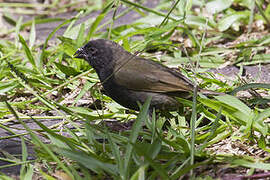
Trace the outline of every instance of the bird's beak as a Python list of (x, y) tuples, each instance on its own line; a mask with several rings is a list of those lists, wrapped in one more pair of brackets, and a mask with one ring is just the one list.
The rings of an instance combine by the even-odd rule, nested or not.
[(75, 53), (73, 56), (75, 58), (79, 58), (83, 59), (87, 56), (86, 55), (83, 48), (79, 48)]

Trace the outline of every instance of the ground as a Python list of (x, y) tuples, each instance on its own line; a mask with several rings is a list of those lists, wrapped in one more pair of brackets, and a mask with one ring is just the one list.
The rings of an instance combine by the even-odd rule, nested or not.
[[(237, 79), (241, 79), (254, 83), (270, 83), (270, 67), (267, 63), (257, 64), (246, 63), (242, 66), (232, 61), (228, 61), (215, 68), (208, 68), (207, 71), (213, 73), (216, 79), (225, 82), (232, 83)], [(205, 166), (199, 167), (194, 170), (197, 175), (210, 176), (214, 178), (229, 179), (245, 179), (250, 178), (265, 179), (270, 177), (269, 171), (253, 169), (256, 175), (247, 175), (250, 169), (245, 167), (239, 167), (235, 168), (225, 163), (214, 162), (209, 166)], [(224, 139), (219, 142), (207, 147), (208, 151), (216, 155), (227, 154), (239, 156), (247, 154), (254, 158), (267, 158), (270, 153), (259, 148), (251, 142), (237, 139), (237, 129), (234, 129), (234, 140), (230, 139)], [(57, 126), (61, 134), (62, 123), (67, 123), (59, 116), (59, 112), (53, 110), (47, 111), (32, 109), (22, 109), (20, 113), (25, 114), (26, 124), (32, 129), (40, 129), (40, 127), (28, 117), (30, 116), (41, 121), (45, 126), (50, 127)], [(14, 132), (8, 132), (4, 127), (0, 128), (0, 149), (2, 154), (21, 154), (22, 151), (21, 138), (8, 138), (8, 136), (12, 136)], [(259, 39), (269, 35), (268, 28), (256, 32), (244, 33), (233, 41), (227, 42), (219, 42), (215, 44), (221, 47), (234, 47), (239, 43), (254, 39)], [(64, 99), (61, 103), (68, 106), (72, 106), (75, 98), (81, 93), (80, 89), (72, 91), (68, 88), (63, 87), (60, 91), (51, 93), (49, 99), (56, 101), (64, 97)], [(36, 43), (42, 45), (48, 36), (63, 21), (36, 24)], [(18, 123), (12, 113), (1, 120), (1, 123), (11, 129), (17, 134), (22, 134), (27, 132), (24, 128), (22, 124)], [(133, 10), (115, 21), (114, 28), (121, 25), (130, 24), (141, 17), (137, 10)], [(113, 118), (108, 117), (105, 121), (106, 126), (111, 128), (114, 131), (122, 132), (131, 128), (132, 123), (120, 123)], [(49, 13), (46, 18), (58, 18), (69, 19), (73, 17), (78, 13), (73, 10), (79, 7), (70, 7), (65, 11), (57, 14)], [(91, 93), (86, 93), (75, 103), (79, 107), (87, 107), (94, 102)], [(3, 167), (0, 171), (10, 176), (17, 178), (20, 173), (20, 166)], [(35, 96), (28, 91), (17, 96), (12, 102), (20, 102), (33, 99)], [(49, 46), (54, 46), (57, 42), (57, 36), (61, 36), (69, 26), (67, 24), (59, 29), (49, 42)], [(33, 14), (28, 15), (23, 13), (16, 13), (15, 7), (11, 14), (17, 19), (23, 15), (23, 22), (27, 22), (33, 18)], [(98, 10), (90, 13), (90, 14), (79, 19), (75, 24), (80, 24), (90, 18), (97, 17), (102, 12)], [(26, 143), (28, 148), (28, 160), (36, 159), (32, 143)], [(148, 1), (143, 5), (151, 9), (159, 5), (159, 1)], [(184, 41), (188, 50), (190, 43), (186, 38), (181, 40), (177, 35), (170, 38), (174, 41)], [(114, 17), (114, 12), (112, 11), (102, 20), (101, 25)], [(1, 36), (6, 39), (14, 39), (14, 33), (3, 33)], [(226, 54), (227, 59), (233, 59), (240, 54), (237, 52)], [(2, 19), (1, 24), (8, 29), (14, 27)], [(82, 90), (88, 79), (81, 79), (79, 86)], [(241, 97), (251, 97), (249, 93), (242, 92), (237, 95)], [(127, 7), (121, 7), (116, 10), (119, 14), (125, 11)], [(266, 46), (261, 50), (270, 55), (270, 48)], [(43, 133), (38, 136), (46, 143), (50, 142), (47, 138), (43, 137)], [(22, 32), (23, 37), (29, 35), (29, 29), (28, 29)], [(108, 25), (98, 30), (101, 32), (107, 31)], [(0, 167), (10, 164), (0, 160)], [(136, 114), (126, 115), (129, 119), (134, 119)], [(4, 7), (0, 6), (2, 14), (6, 14)], [(73, 124), (65, 127), (71, 129), (76, 126)], [(42, 13), (47, 9), (43, 9), (34, 14)], [(109, 108), (113, 109), (118, 105), (113, 104)], [(38, 105), (39, 102), (32, 102), (31, 105)], [(63, 132), (62, 135), (70, 136), (70, 134)], [(267, 93), (263, 92), (261, 96), (267, 96)], [(48, 119), (51, 115), (55, 117), (52, 119)], [(80, 126), (80, 120), (75, 123)], [(190, 178), (187, 176), (183, 176), (183, 179)], [(61, 1), (62, 4), (65, 5), (65, 1)], [(164, 64), (169, 65), (170, 64), (165, 61)], [(12, 1), (4, 1), (9, 3)], [(30, 138), (29, 134), (26, 138)], [(262, 26), (259, 23), (258, 27)], [(63, 176), (59, 171), (60, 176)], [(0, 96), (6, 96), (1, 94)], [(255, 22), (253, 25), (256, 26)]]

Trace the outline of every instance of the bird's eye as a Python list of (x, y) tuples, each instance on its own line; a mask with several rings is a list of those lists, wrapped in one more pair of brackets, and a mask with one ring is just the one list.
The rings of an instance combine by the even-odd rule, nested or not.
[(95, 55), (97, 53), (97, 49), (92, 47), (90, 47), (89, 50), (92, 55)]

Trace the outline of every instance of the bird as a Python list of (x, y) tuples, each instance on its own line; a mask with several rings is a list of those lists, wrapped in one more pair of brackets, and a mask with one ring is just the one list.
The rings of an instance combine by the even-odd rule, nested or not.
[[(150, 108), (162, 111), (174, 111), (181, 107), (181, 103), (175, 97), (186, 98), (191, 97), (191, 93), (194, 89), (194, 83), (181, 73), (180, 72), (170, 68), (152, 60), (138, 56), (127, 51), (117, 43), (113, 41), (105, 39), (97, 39), (90, 41), (86, 44), (78, 49), (73, 56), (74, 57), (86, 60), (95, 70), (100, 80), (105, 92), (105, 94), (124, 107), (137, 111), (140, 109), (140, 105), (144, 103), (150, 95), (151, 99)], [(207, 95), (219, 95), (223, 93), (216, 92), (199, 88), (198, 91)]]

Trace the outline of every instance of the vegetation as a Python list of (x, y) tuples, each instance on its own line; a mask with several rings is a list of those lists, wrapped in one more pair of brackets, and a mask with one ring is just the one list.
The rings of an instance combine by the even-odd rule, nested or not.
[[(153, 8), (148, 8), (137, 1), (125, 0), (103, 1), (64, 1), (54, 0), (49, 4), (7, 3), (0, 3), (4, 21), (14, 28), (2, 28), (0, 44), (0, 128), (9, 132), (10, 136), (0, 137), (0, 141), (12, 138), (21, 138), (22, 154), (18, 156), (4, 152), (0, 160), (12, 163), (0, 167), (0, 175), (0, 179), (12, 179), (7, 175), (1, 173), (1, 169), (10, 166), (21, 165), (20, 179), (31, 179), (41, 177), (46, 179), (177, 179), (184, 176), (200, 179), (215, 179), (230, 174), (232, 180), (236, 176), (251, 177), (256, 174), (262, 178), (270, 175), (264, 172), (270, 170), (269, 153), (269, 119), (270, 115), (269, 100), (270, 85), (262, 83), (259, 71), (258, 77), (248, 78), (243, 76), (246, 65), (264, 67), (270, 60), (270, 4), (269, 0), (214, 0), (210, 1), (198, 0), (180, 0), (174, 1), (162, 0)], [(71, 57), (76, 50), (88, 41), (95, 38), (107, 38), (120, 43), (126, 50), (162, 63), (170, 67), (177, 68), (202, 88), (226, 93), (229, 95), (208, 98), (194, 91), (192, 100), (179, 99), (184, 105), (182, 112), (171, 112), (171, 118), (165, 118), (154, 113), (151, 120), (148, 119), (148, 108), (150, 100), (143, 105), (140, 112), (133, 112), (122, 107), (100, 92), (99, 80), (92, 68), (85, 61)], [(38, 24), (61, 22), (43, 41), (36, 30)], [(234, 66), (240, 69), (234, 79), (210, 71), (211, 68), (227, 67)], [(139, 18), (127, 24), (117, 24), (118, 20), (133, 10)], [(70, 19), (55, 18), (54, 15), (77, 11), (76, 15)], [(33, 144), (36, 154), (36, 160), (28, 160), (28, 146)], [(16, 19), (9, 13), (17, 13), (21, 15), (36, 15), (32, 20), (24, 21), (22, 17)], [(101, 108), (95, 111), (88, 106), (96, 100), (101, 100)], [(63, 35), (53, 39), (54, 35), (61, 29), (65, 29)], [(86, 18), (89, 14), (97, 11), (99, 15)], [(35, 128), (29, 126), (29, 122), (35, 123)], [(12, 127), (18, 122), (22, 127)], [(26, 129), (24, 133), (17, 133), (22, 129)], [(127, 122), (135, 120), (132, 126)]]

